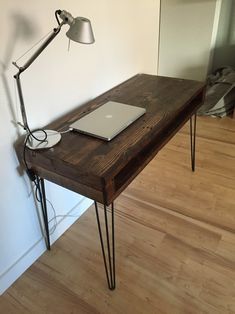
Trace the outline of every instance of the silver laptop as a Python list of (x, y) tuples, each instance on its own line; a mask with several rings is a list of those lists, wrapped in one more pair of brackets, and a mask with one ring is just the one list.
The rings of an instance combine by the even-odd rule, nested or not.
[(146, 109), (112, 101), (108, 101), (108, 102), (86, 115), (69, 126), (73, 129), (73, 130), (96, 137), (109, 141), (117, 135), (141, 116), (146, 112)]

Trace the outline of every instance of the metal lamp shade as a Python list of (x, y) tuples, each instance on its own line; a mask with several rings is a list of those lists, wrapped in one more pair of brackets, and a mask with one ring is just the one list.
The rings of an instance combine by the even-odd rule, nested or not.
[(74, 19), (67, 33), (66, 34), (68, 38), (74, 41), (85, 44), (91, 44), (95, 41), (92, 29), (90, 20), (86, 18), (82, 17), (78, 17)]

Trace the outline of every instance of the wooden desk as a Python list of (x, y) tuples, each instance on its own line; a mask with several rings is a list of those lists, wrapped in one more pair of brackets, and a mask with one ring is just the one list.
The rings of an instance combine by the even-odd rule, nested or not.
[[(192, 167), (194, 171), (195, 155), (195, 141), (196, 117), (193, 124), (192, 116), (202, 104), (204, 97), (205, 85), (200, 82), (141, 74), (139, 74), (119, 85), (51, 124), (46, 128), (58, 130), (62, 128), (66, 130), (71, 123), (110, 100), (146, 108), (146, 114), (126, 129), (110, 142), (105, 141), (73, 132), (63, 134), (61, 142), (54, 148), (42, 151), (33, 151), (27, 150), (26, 159), (28, 164), (33, 170), (37, 177), (37, 181), (41, 191), (40, 195), (47, 236), (47, 247), (50, 248), (49, 236), (47, 222), (46, 199), (43, 179), (46, 179), (94, 200), (101, 243), (109, 289), (115, 289), (114, 226), (113, 202), (116, 198), (183, 125), (189, 118), (191, 123), (191, 145)], [(96, 201), (104, 204), (104, 212), (106, 225), (107, 255), (105, 251), (99, 219), (99, 213)], [(111, 240), (109, 240), (108, 220), (106, 206), (112, 203), (112, 225)], [(22, 147), (19, 155), (22, 156)], [(108, 255), (108, 263), (105, 259)]]

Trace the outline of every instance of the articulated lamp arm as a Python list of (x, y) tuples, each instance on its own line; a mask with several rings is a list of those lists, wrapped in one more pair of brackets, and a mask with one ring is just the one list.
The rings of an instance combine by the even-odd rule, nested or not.
[[(65, 21), (62, 21), (57, 28), (54, 28), (52, 33), (42, 44), (22, 67), (19, 67), (16, 62), (13, 62), (13, 66), (14, 64), (18, 69), (19, 71), (13, 76), (16, 80), (17, 87), (19, 98), (22, 117), (24, 129), (29, 132), (29, 127), (25, 108), (23, 94), (22, 90), (20, 77), (21, 73), (25, 71), (36, 59), (42, 52), (52, 41), (59, 33), (61, 29), (61, 28), (65, 23)], [(55, 12), (57, 13), (58, 12), (62, 12), (59, 10)]]
[[(17, 67), (18, 71), (14, 76), (16, 80), (20, 104), (21, 114), (22, 114), (23, 126), (27, 133), (27, 137), (26, 144), (29, 148), (33, 149), (37, 149), (48, 148), (53, 146), (60, 141), (61, 136), (58, 132), (50, 130), (43, 130), (43, 137), (37, 134), (34, 134), (38, 131), (31, 131), (28, 124), (26, 112), (24, 103), (23, 94), (22, 90), (20, 77), (21, 73), (25, 71), (36, 59), (52, 41), (56, 37), (60, 31), (62, 26), (66, 24), (69, 24), (69, 29), (66, 34), (68, 38), (74, 41), (85, 44), (91, 44), (95, 42), (94, 37), (90, 21), (86, 18), (82, 17), (78, 17), (74, 18), (70, 13), (64, 10), (57, 10), (55, 14), (58, 25), (49, 36), (34, 53), (29, 59), (22, 67), (18, 66), (16, 62), (12, 63)], [(61, 23), (59, 20), (60, 17)]]

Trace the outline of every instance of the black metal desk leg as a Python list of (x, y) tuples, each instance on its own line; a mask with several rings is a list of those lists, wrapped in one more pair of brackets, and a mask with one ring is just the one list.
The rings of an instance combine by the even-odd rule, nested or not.
[(195, 154), (196, 138), (196, 125), (197, 113), (194, 114), (194, 120), (192, 115), (190, 118), (190, 136), (191, 152), (191, 164), (192, 170), (194, 173), (195, 169)]
[(114, 226), (114, 206), (112, 202), (111, 206), (111, 236), (110, 236), (108, 219), (107, 210), (107, 206), (103, 204), (104, 208), (104, 221), (106, 237), (106, 245), (104, 245), (103, 237), (103, 233), (102, 233), (97, 202), (95, 200), (95, 207), (97, 222), (100, 239), (101, 246), (103, 257), (105, 269), (107, 280), (108, 286), (110, 290), (114, 290), (116, 285), (115, 276), (115, 247)]
[(40, 202), (43, 216), (44, 224), (46, 235), (45, 240), (47, 249), (50, 250), (50, 238), (48, 222), (47, 207), (46, 200), (45, 187), (44, 183), (44, 179), (40, 178), (37, 175), (36, 177), (38, 192), (37, 196)]

